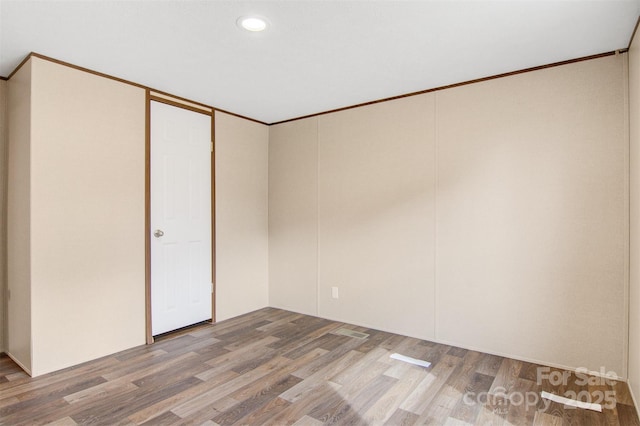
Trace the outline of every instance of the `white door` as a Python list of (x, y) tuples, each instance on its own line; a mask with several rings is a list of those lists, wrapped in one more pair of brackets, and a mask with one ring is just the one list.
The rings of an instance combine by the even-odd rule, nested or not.
[(152, 334), (157, 335), (212, 318), (211, 295), (212, 287), (211, 170), (211, 116), (152, 101), (151, 106), (150, 177), (151, 195), (151, 308)]

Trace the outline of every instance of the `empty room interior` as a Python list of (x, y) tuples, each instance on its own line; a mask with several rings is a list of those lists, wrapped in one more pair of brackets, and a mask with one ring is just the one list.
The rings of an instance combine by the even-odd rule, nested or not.
[(640, 0), (564, 1), (34, 1), (0, 0), (0, 425), (487, 425), (640, 425), (640, 161)]

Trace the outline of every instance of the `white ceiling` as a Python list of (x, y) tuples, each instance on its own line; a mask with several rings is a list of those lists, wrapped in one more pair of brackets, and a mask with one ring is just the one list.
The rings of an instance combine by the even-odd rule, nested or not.
[[(56, 1), (0, 0), (0, 75), (7, 76), (31, 51), (125, 79), (269, 123), (369, 101), (545, 64), (626, 48), (640, 12), (640, 0), (490, 1), (232, 1), (152, 0), (130, 1)], [(269, 31), (257, 34), (240, 30), (236, 25), (237, 17), (248, 14), (261, 14), (272, 22)]]

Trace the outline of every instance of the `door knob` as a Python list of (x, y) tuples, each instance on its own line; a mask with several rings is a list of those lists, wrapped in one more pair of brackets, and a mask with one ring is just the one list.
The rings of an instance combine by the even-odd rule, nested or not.
[(161, 237), (165, 234), (164, 233), (162, 230), (158, 229), (154, 231), (153, 235), (157, 238)]

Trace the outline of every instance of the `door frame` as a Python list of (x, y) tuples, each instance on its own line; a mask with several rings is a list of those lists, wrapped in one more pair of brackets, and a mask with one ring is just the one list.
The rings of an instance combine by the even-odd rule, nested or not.
[(216, 258), (215, 203), (215, 110), (210, 108), (192, 106), (175, 100), (153, 95), (150, 90), (146, 88), (145, 99), (145, 337), (147, 345), (155, 342), (152, 334), (151, 297), (151, 102), (154, 101), (210, 116), (211, 126), (211, 174), (211, 234), (212, 272), (211, 281), (213, 286), (211, 295), (212, 301), (211, 323), (215, 323), (216, 303)]

